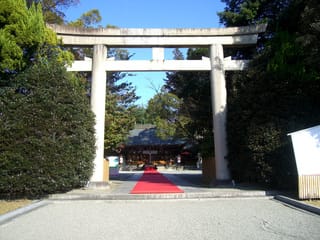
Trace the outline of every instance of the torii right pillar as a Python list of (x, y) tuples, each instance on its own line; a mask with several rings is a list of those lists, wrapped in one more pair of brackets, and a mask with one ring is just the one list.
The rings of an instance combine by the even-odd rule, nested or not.
[(230, 173), (228, 168), (227, 155), (226, 123), (227, 99), (226, 83), (225, 78), (224, 63), (224, 59), (223, 46), (220, 44), (214, 44), (210, 46), (211, 75), (211, 94), (213, 114), (213, 122), (214, 140), (215, 162), (215, 179), (213, 179), (214, 183), (217, 184), (221, 182), (225, 182), (230, 180)]

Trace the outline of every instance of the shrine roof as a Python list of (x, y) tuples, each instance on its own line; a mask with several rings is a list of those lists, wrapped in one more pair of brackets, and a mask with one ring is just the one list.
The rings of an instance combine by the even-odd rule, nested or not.
[(136, 128), (130, 131), (128, 139), (126, 143), (127, 146), (145, 146), (166, 145), (182, 145), (186, 143), (186, 141), (182, 139), (171, 138), (163, 139), (159, 138), (156, 133), (156, 127), (150, 127), (148, 128)]

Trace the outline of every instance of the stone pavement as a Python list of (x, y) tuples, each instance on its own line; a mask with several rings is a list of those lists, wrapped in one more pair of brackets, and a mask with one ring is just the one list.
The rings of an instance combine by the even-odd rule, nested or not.
[(184, 193), (172, 194), (130, 194), (130, 190), (134, 187), (136, 183), (142, 175), (143, 171), (121, 171), (119, 176), (111, 179), (109, 189), (80, 189), (74, 190), (65, 194), (55, 194), (50, 196), (49, 199), (54, 200), (69, 200), (73, 199), (84, 200), (96, 199), (105, 200), (135, 200), (158, 199), (192, 199), (215, 198), (238, 197), (273, 197), (277, 192), (256, 189), (251, 186), (237, 185), (234, 186), (231, 184), (212, 187), (204, 186), (201, 181), (202, 176), (201, 174), (201, 170), (172, 170), (163, 169), (159, 171), (180, 188), (184, 191)]

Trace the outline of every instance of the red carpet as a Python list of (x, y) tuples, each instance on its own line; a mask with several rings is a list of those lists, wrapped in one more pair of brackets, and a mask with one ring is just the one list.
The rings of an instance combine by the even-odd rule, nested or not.
[(169, 180), (164, 176), (156, 170), (152, 169), (148, 169), (144, 171), (144, 173), (130, 193), (132, 194), (136, 194), (167, 193), (182, 193), (183, 191), (175, 185)]

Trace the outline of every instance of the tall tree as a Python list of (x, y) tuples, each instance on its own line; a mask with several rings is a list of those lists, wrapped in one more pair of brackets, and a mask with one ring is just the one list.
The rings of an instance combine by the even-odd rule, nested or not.
[(45, 22), (50, 23), (62, 24), (64, 21), (65, 13), (64, 15), (63, 10), (69, 7), (76, 5), (81, 1), (79, 0), (27, 0), (27, 3), (29, 7), (34, 3), (41, 3), (42, 8), (44, 16)]
[[(228, 124), (227, 128), (229, 152), (228, 158), (233, 176), (237, 181), (253, 181), (285, 187), (293, 186), (296, 171), (290, 143), (286, 133), (320, 123), (319, 106), (316, 102), (319, 94), (320, 85), (319, 78), (319, 66), (310, 62), (310, 55), (319, 54), (318, 50), (319, 18), (314, 13), (320, 9), (314, 0), (293, 0), (291, 1), (258, 1), (260, 6), (274, 6), (273, 8), (269, 7), (259, 8), (251, 19), (259, 19), (268, 17), (269, 31), (267, 41), (260, 47), (260, 51), (244, 73), (229, 75), (228, 84)], [(238, 11), (252, 1), (228, 1), (230, 8), (235, 11), (228, 20), (228, 14), (222, 14), (222, 20), (229, 24), (242, 25), (244, 12)], [(309, 40), (313, 42), (316, 47), (311, 49)], [(255, 23), (251, 20), (246, 23)]]
[[(52, 43), (56, 43), (56, 36), (51, 30), (47, 29), (41, 14), (41, 8), (33, 5), (28, 9), (24, 1), (3, 0), (0, 5), (1, 37), (7, 37), (7, 39), (1, 39), (5, 45), (8, 38), (13, 49), (22, 52), (20, 58), (6, 54), (6, 50), (0, 52), (3, 68), (1, 78), (5, 84), (1, 85), (0, 96), (0, 192), (10, 197), (19, 196), (37, 196), (58, 191), (63, 191), (84, 185), (92, 173), (94, 152), (94, 120), (82, 82), (71, 73), (67, 73), (65, 67), (64, 52)], [(6, 9), (2, 3), (6, 2)], [(7, 46), (1, 45), (4, 50)]]
[(47, 35), (48, 33), (44, 25), (42, 18), (42, 10), (33, 5), (28, 9), (24, 0), (1, 0), (0, 3), (0, 53), (0, 69), (1, 73), (10, 71), (23, 69), (30, 61), (34, 54), (47, 39)]
[[(124, 81), (123, 80), (129, 73), (117, 72), (109, 72), (107, 75), (107, 87), (105, 127), (105, 154), (111, 154), (117, 151), (119, 144), (124, 142), (128, 135), (130, 130), (134, 128), (134, 125), (136, 121), (135, 116), (136, 107), (135, 103), (138, 98), (140, 98), (136, 96), (135, 90), (136, 90), (132, 83)], [(113, 57), (118, 60), (127, 60), (131, 57), (128, 51), (124, 49), (116, 49), (110, 49), (108, 53), (108, 57)]]
[(77, 27), (92, 28), (96, 26), (97, 24), (101, 22), (102, 18), (98, 9), (93, 9), (85, 13), (83, 13), (80, 17), (80, 18), (75, 21), (71, 21), (68, 25)]
[(171, 93), (165, 92), (164, 90), (161, 92), (156, 94), (153, 98), (149, 100), (146, 112), (148, 116), (149, 122), (155, 124), (157, 127), (157, 136), (163, 139), (174, 136), (186, 137), (186, 134), (182, 134), (183, 129), (184, 131), (185, 126), (188, 122), (186, 118), (182, 115), (179, 112), (181, 108), (182, 100), (175, 95)]
[[(9, 84), (10, 76), (14, 75), (23, 70), (30, 65), (40, 52), (39, 49), (46, 44), (53, 45), (57, 44), (57, 38), (53, 31), (45, 27), (41, 9), (38, 5), (33, 5), (28, 9), (24, 0), (0, 0), (0, 78), (0, 87)], [(59, 60), (66, 63), (72, 61), (72, 56), (68, 53), (58, 49), (59, 51)]]
[(173, 56), (174, 60), (184, 60), (184, 58), (183, 54), (179, 48), (175, 48), (173, 51)]
[(265, 22), (270, 22), (271, 20), (276, 22), (278, 20), (279, 14), (282, 10), (287, 8), (291, 0), (230, 0), (222, 0), (226, 5), (226, 6), (223, 12), (219, 12), (218, 14), (220, 18), (220, 22), (228, 26), (243, 26)]
[[(172, 73), (167, 73), (167, 77), (165, 87), (168, 92), (177, 96), (178, 98), (183, 100), (179, 110), (179, 115), (183, 116), (186, 123), (180, 131), (183, 134), (193, 141), (199, 143), (203, 148), (203, 154), (212, 155), (213, 153), (213, 148), (208, 148), (205, 146), (212, 145), (212, 113), (210, 87), (210, 77), (208, 72), (176, 72)], [(204, 56), (208, 56), (208, 49), (192, 48), (188, 50), (187, 59), (191, 60), (200, 59)]]
[(150, 123), (150, 120), (149, 122), (147, 114), (146, 112), (146, 108), (143, 106), (137, 106), (133, 114), (134, 114), (135, 118), (135, 123), (138, 124), (145, 124)]
[[(120, 143), (124, 142), (127, 137), (130, 130), (134, 128), (134, 123), (136, 122), (135, 115), (137, 108), (134, 104), (138, 98), (136, 95), (134, 86), (130, 83), (122, 80), (129, 74), (122, 72), (108, 72), (107, 77), (106, 102), (105, 129), (105, 155), (114, 154), (117, 150)], [(68, 25), (85, 28), (97, 28), (102, 19), (98, 9), (93, 9), (83, 14), (76, 20), (69, 23)], [(110, 48), (108, 51), (108, 58), (114, 58), (117, 60), (128, 60), (132, 56), (126, 49), (116, 48)], [(93, 53), (92, 49), (82, 49), (76, 48), (71, 50), (73, 53), (76, 59), (87, 57), (92, 58)], [(86, 77), (91, 78), (90, 73), (85, 73)], [(116, 26), (108, 26), (112, 28)]]

